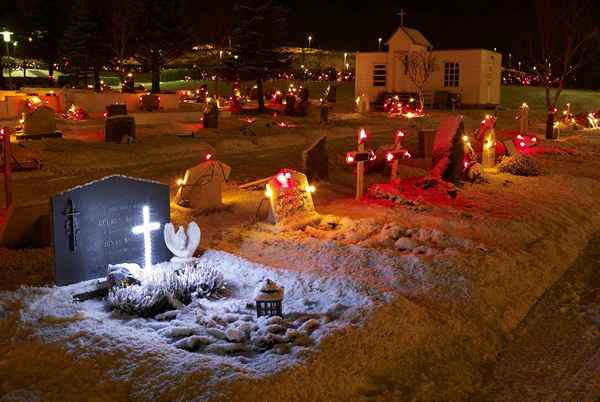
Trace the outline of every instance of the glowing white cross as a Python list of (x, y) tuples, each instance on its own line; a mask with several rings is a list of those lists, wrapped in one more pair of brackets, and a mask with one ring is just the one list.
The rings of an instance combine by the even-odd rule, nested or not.
[(150, 210), (148, 206), (144, 206), (142, 210), (143, 214), (143, 224), (132, 228), (132, 232), (135, 234), (144, 234), (144, 246), (145, 268), (149, 270), (152, 266), (152, 251), (151, 236), (151, 232), (160, 228), (160, 222), (150, 222)]

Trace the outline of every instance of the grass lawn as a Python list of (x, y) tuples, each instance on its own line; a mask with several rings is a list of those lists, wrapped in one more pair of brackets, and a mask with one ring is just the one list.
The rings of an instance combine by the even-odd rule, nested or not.
[[(502, 86), (501, 99), (502, 107), (508, 109), (516, 109), (524, 102), (528, 103), (532, 110), (545, 110), (545, 89), (540, 87), (510, 86)], [(559, 109), (564, 107), (565, 103), (571, 103), (572, 109), (575, 113), (579, 113), (589, 111), (595, 111), (600, 109), (600, 91), (584, 90), (566, 89), (561, 94), (559, 101)]]

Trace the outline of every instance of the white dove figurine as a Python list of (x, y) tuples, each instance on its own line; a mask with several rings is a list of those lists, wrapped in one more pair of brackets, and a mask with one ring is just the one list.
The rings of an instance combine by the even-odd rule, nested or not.
[(176, 233), (173, 223), (168, 223), (164, 225), (164, 237), (167, 248), (175, 255), (171, 260), (171, 262), (180, 263), (190, 262), (194, 260), (193, 255), (201, 240), (201, 230), (195, 222), (191, 222), (187, 228), (187, 233), (183, 226), (180, 225)]

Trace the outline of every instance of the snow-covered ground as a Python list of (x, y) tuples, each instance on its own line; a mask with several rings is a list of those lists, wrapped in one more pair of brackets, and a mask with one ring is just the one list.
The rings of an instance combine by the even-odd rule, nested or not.
[[(26, 331), (29, 340), (45, 345), (59, 346), (65, 350), (65, 366), (72, 359), (98, 361), (107, 355), (115, 356), (109, 367), (101, 367), (116, 381), (130, 383), (133, 396), (143, 400), (150, 400), (168, 390), (172, 393), (187, 376), (207, 376), (196, 390), (180, 390), (191, 398), (204, 399), (227, 388), (226, 383), (238, 378), (260, 378), (286, 368), (308, 357), (324, 338), (350, 325), (357, 325), (368, 316), (372, 302), (352, 281), (320, 277), (316, 275), (273, 269), (221, 251), (210, 250), (203, 254), (198, 265), (203, 268), (212, 268), (224, 274), (227, 292), (221, 299), (196, 299), (181, 310), (170, 310), (147, 319), (130, 316), (110, 309), (105, 300), (91, 300), (73, 304), (72, 295), (81, 291), (82, 285), (45, 288), (22, 288), (16, 292), (0, 292), (0, 303), (4, 320), (18, 311), (10, 309), (17, 301), (20, 305), (19, 331)], [(284, 317), (256, 317), (254, 306), (254, 291), (257, 283), (269, 277), (285, 288)], [(5, 394), (5, 401), (24, 392), (43, 395), (51, 390), (39, 388), (38, 378), (29, 378), (30, 386)], [(158, 377), (145, 375), (146, 370), (157, 370), (166, 374)], [(21, 358), (35, 361), (35, 355)]]
[[(255, 401), (426, 400), (465, 401), (485, 385), (485, 374), (538, 299), (565, 272), (600, 226), (600, 168), (600, 137), (582, 133), (558, 142), (559, 147), (574, 147), (577, 153), (536, 155), (544, 174), (539, 177), (520, 177), (491, 173), (482, 184), (463, 184), (456, 199), (438, 203), (420, 200), (409, 206), (378, 200), (355, 201), (347, 187), (321, 182), (315, 195), (317, 211), (324, 215), (320, 223), (298, 230), (277, 230), (254, 219), (263, 193), (228, 186), (224, 198), (226, 208), (206, 214), (174, 207), (171, 219), (179, 224), (195, 220), (203, 230), (203, 261), (223, 271), (234, 292), (220, 301), (197, 300), (169, 320), (136, 319), (111, 312), (99, 301), (71, 304), (67, 289), (26, 287), (2, 294), (0, 356), (0, 395), (6, 400), (77, 400), (80, 395), (110, 395), (109, 400), (224, 400)], [(234, 168), (258, 179), (267, 168), (274, 173), (283, 159), (324, 132), (336, 139), (354, 135), (355, 125), (366, 123), (390, 133), (401, 123), (394, 119), (351, 117), (326, 128), (310, 123), (289, 135), (263, 137), (259, 146), (234, 134), (219, 143), (224, 157), (230, 156)], [(257, 281), (269, 276), (286, 287), (285, 327), (274, 332), (280, 337), (310, 321), (315, 328), (305, 346), (283, 341), (288, 345), (256, 350), (254, 340), (268, 331), (266, 324), (254, 319), (246, 303)], [(186, 146), (189, 154), (207, 149), (205, 142), (190, 142), (158, 136), (124, 148), (95, 145), (107, 153), (104, 169), (142, 169), (135, 160), (136, 146), (150, 154), (139, 157), (147, 175), (172, 184), (181, 168), (169, 165)], [(9, 283), (43, 283), (50, 260), (47, 251), (1, 251), (0, 258), (11, 270), (3, 275), (22, 278)], [(24, 174), (17, 189), (23, 198), (50, 191), (63, 179), (59, 157), (51, 156), (58, 144), (28, 146), (36, 155), (49, 156), (51, 175)], [(67, 170), (71, 181), (92, 175), (88, 162), (74, 160)], [(85, 143), (72, 142), (63, 147), (93, 153)], [(244, 334), (230, 330), (231, 340), (218, 339), (228, 330), (242, 327)], [(480, 116), (467, 117), (468, 127), (477, 127)], [(401, 168), (401, 176), (412, 175), (415, 169)], [(416, 124), (435, 124), (441, 115), (429, 121)], [(153, 157), (161, 162), (151, 168)], [(243, 342), (230, 341), (242, 335)]]

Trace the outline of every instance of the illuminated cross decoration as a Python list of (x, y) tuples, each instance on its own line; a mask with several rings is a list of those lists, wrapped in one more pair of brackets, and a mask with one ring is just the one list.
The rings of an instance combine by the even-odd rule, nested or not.
[(401, 26), (404, 26), (404, 16), (407, 15), (405, 11), (402, 8), (400, 12), (400, 13), (396, 14), (400, 16), (401, 22)]
[(151, 236), (151, 232), (160, 229), (160, 222), (150, 222), (150, 211), (149, 206), (145, 206), (142, 208), (143, 216), (143, 224), (132, 228), (132, 232), (135, 234), (144, 234), (144, 246), (145, 268), (149, 270), (152, 266), (152, 251)]
[(364, 165), (366, 161), (374, 160), (376, 155), (372, 152), (365, 151), (365, 143), (368, 137), (365, 129), (361, 128), (358, 137), (358, 150), (354, 151), (348, 152), (346, 156), (346, 163), (351, 164), (356, 163), (356, 199), (358, 200), (363, 197), (364, 179)]

